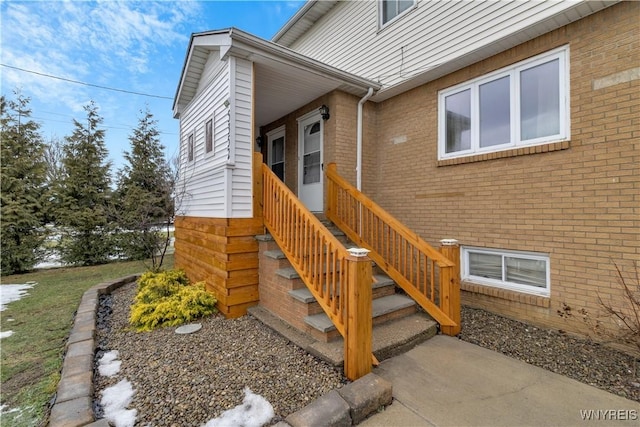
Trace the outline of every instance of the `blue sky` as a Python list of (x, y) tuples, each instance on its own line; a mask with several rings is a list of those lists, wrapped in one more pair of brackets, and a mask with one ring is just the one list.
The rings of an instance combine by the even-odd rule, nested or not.
[[(112, 172), (116, 172), (123, 164), (122, 152), (129, 149), (128, 137), (137, 124), (140, 113), (147, 105), (158, 122), (160, 137), (168, 157), (175, 156), (178, 146), (178, 121), (172, 118), (171, 108), (191, 33), (231, 27), (236, 27), (269, 40), (301, 6), (303, 1), (68, 1), (0, 1), (0, 64), (0, 83), (1, 93), (11, 99), (16, 88), (31, 99), (32, 116), (40, 125), (45, 142), (54, 137), (61, 139), (73, 132), (73, 118), (82, 121), (86, 116), (83, 108), (91, 99), (98, 105), (106, 135), (105, 140), (113, 163)], [(137, 95), (73, 83), (15, 69), (10, 66), (99, 86), (152, 95), (157, 97)]]

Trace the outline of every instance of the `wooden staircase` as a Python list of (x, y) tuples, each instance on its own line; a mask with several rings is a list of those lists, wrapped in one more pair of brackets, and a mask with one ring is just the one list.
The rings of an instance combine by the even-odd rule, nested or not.
[[(268, 234), (255, 237), (259, 242), (260, 307), (266, 310), (275, 317), (316, 341), (322, 343), (333, 343), (341, 347), (342, 338), (335, 326), (325, 313), (272, 237)], [(437, 323), (424, 313), (418, 313), (418, 306), (412, 299), (399, 292), (394, 281), (374, 266), (373, 273), (372, 293), (373, 299), (372, 303), (374, 346), (374, 353), (379, 361), (396, 354), (410, 343), (414, 345), (436, 334), (437, 330)], [(417, 329), (413, 337), (389, 332), (394, 326), (394, 321), (407, 318), (407, 316), (419, 316), (422, 327)], [(339, 229), (323, 221), (336, 237), (348, 247), (353, 246)], [(386, 327), (384, 336), (376, 341), (376, 334), (382, 324)], [(329, 362), (335, 362), (334, 358), (328, 357)], [(401, 342), (394, 339), (401, 336)], [(315, 352), (322, 358), (322, 352)]]
[[(306, 208), (289, 188), (261, 161), (257, 152), (254, 156), (254, 216), (262, 219), (269, 234), (259, 236), (259, 252), (260, 304), (253, 314), (259, 318), (258, 314), (286, 325), (277, 329), (286, 336), (289, 330), (301, 331), (313, 337), (313, 341), (328, 344), (342, 340), (344, 370), (347, 378), (355, 380), (369, 373), (372, 364), (383, 358), (380, 341), (391, 342), (391, 347), (401, 348), (411, 346), (411, 342), (424, 332), (408, 338), (402, 329), (392, 330), (383, 326), (408, 315), (415, 316), (417, 305), (398, 293), (379, 272), (383, 271), (397, 283), (399, 287), (439, 324), (444, 334), (453, 335), (459, 333), (459, 276), (456, 264), (459, 254), (454, 240), (448, 240), (438, 252), (338, 175), (334, 163), (326, 169), (328, 206), (325, 215), (345, 233), (332, 231)], [(345, 235), (358, 244), (347, 249), (345, 245)], [(425, 324), (419, 320), (404, 323), (403, 329), (412, 329), (411, 323)], [(377, 339), (372, 325), (383, 325)], [(373, 271), (372, 261), (381, 269)], [(305, 285), (309, 293), (302, 290)]]

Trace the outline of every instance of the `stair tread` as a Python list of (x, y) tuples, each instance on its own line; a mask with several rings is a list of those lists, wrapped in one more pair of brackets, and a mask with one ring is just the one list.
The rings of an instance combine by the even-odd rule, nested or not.
[(284, 259), (287, 257), (286, 256), (282, 250), (276, 249), (275, 250), (271, 250), (265, 251), (262, 253), (267, 257), (274, 259)]
[(287, 267), (276, 270), (276, 274), (277, 274), (288, 279), (295, 279), (300, 277), (296, 270), (292, 267)]
[[(403, 295), (395, 294), (373, 300), (372, 305), (372, 316), (374, 318), (399, 310), (416, 305), (415, 301), (410, 298)], [(328, 332), (336, 329), (329, 317), (324, 313), (308, 316), (304, 319), (306, 323), (322, 332)]]
[(309, 289), (305, 287), (306, 288), (302, 288), (288, 291), (288, 294), (297, 300), (302, 302), (305, 303), (312, 303), (316, 301), (315, 297), (312, 294)]
[[(288, 291), (288, 294), (297, 300), (306, 303), (312, 303), (316, 301), (316, 299), (308, 288), (302, 288)], [(396, 283), (386, 275), (374, 275), (374, 281), (371, 289), (377, 289), (386, 286), (392, 286)]]
[[(437, 324), (427, 315), (423, 313), (415, 313), (406, 317), (395, 319), (385, 324), (377, 325), (373, 328), (372, 349), (379, 361), (405, 352), (412, 348), (418, 343), (430, 338), (437, 333)], [(249, 313), (300, 347), (335, 366), (340, 366), (344, 360), (344, 341), (340, 338), (328, 343), (317, 341), (308, 335), (293, 328), (284, 321), (273, 315), (266, 309), (258, 305), (248, 308)]]
[(390, 278), (386, 275), (382, 274), (374, 274), (373, 277), (374, 282), (373, 283), (373, 287), (374, 289), (382, 287), (391, 285), (395, 285), (395, 282)]

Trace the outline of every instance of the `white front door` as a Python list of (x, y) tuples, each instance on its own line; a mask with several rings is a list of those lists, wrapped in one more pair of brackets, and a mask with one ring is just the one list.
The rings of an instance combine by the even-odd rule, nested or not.
[(322, 154), (323, 140), (323, 123), (320, 114), (314, 111), (312, 115), (308, 115), (298, 119), (299, 139), (299, 178), (298, 197), (307, 208), (312, 212), (323, 212), (323, 175), (322, 166), (323, 158)]

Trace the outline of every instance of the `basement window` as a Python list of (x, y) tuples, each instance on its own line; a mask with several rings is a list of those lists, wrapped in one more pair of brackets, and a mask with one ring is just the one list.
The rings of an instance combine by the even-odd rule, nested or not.
[(463, 247), (461, 255), (462, 261), (462, 280), (495, 287), (544, 296), (549, 296), (550, 290), (550, 260), (547, 254), (538, 253), (473, 247)]

